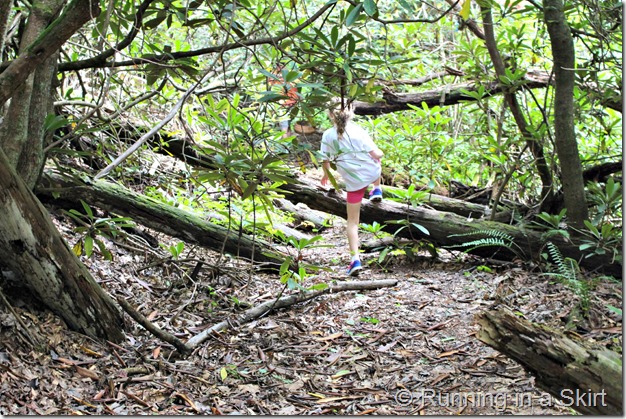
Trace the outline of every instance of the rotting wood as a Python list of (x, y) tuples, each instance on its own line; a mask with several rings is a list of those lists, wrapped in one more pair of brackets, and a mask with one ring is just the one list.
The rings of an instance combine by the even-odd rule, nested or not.
[(570, 407), (583, 414), (598, 415), (623, 415), (622, 361), (620, 355), (609, 350), (589, 349), (556, 331), (543, 326), (534, 324), (517, 315), (511, 309), (501, 307), (481, 313), (477, 317), (477, 322), (480, 327), (477, 338), (518, 362), (527, 370), (537, 378), (536, 384), (544, 389)]
[(191, 338), (186, 343), (186, 347), (195, 348), (208, 339), (214, 334), (227, 329), (233, 325), (240, 325), (251, 321), (264, 315), (273, 310), (284, 308), (315, 298), (322, 295), (338, 292), (348, 291), (372, 290), (387, 287), (392, 287), (397, 284), (397, 280), (379, 280), (375, 281), (341, 282), (334, 284), (329, 284), (328, 288), (322, 290), (306, 291), (300, 293), (272, 299), (248, 310), (234, 319), (228, 319), (214, 325)]

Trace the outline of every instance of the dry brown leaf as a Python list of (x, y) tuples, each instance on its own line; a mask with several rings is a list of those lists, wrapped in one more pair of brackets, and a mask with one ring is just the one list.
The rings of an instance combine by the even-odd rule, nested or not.
[(456, 349), (458, 350), (452, 350), (440, 353), (440, 354), (435, 357), (437, 358), (441, 358), (451, 356), (460, 352), (462, 351), (460, 350)]
[(159, 356), (161, 351), (161, 347), (159, 346), (153, 350), (152, 355), (153, 359), (157, 359)]
[(330, 354), (326, 361), (328, 362), (328, 366), (332, 366), (333, 365), (340, 359), (344, 352), (340, 351), (339, 352), (333, 353)]
[(333, 340), (343, 336), (343, 332), (337, 332), (333, 334), (331, 334), (331, 335), (319, 338), (316, 338), (316, 340), (320, 341), (324, 341)]
[(387, 352), (397, 344), (397, 340), (395, 340), (384, 346), (380, 346), (377, 350), (379, 352)]
[(177, 396), (184, 400), (191, 408), (197, 412), (199, 412), (199, 411), (194, 402), (186, 395), (182, 393), (178, 393), (178, 392), (173, 395), (176, 396)]
[(80, 349), (87, 354), (91, 356), (93, 356), (99, 358), (103, 357), (103, 355), (84, 346), (81, 346)]
[(99, 375), (93, 371), (86, 369), (76, 365), (74, 365), (74, 367), (77, 373), (82, 376), (93, 380), (96, 381), (99, 379)]

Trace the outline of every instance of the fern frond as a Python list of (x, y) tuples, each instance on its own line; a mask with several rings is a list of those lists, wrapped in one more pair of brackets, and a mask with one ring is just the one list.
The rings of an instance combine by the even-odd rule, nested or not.
[(510, 243), (511, 242), (507, 243), (503, 240), (499, 238), (488, 237), (484, 238), (467, 242), (457, 245), (450, 246), (451, 248), (460, 247), (466, 248), (466, 251), (470, 251), (478, 248), (485, 247), (493, 247), (491, 246), (505, 247), (511, 249)]
[(502, 231), (493, 229), (487, 230), (475, 230), (467, 233), (453, 234), (448, 237), (462, 237), (479, 236), (483, 236), (499, 238), (511, 242), (513, 241), (513, 237)]
[(470, 232), (451, 235), (448, 237), (470, 237), (481, 236), (479, 239), (473, 240), (456, 245), (450, 246), (450, 248), (464, 248), (464, 252), (469, 252), (478, 248), (487, 247), (504, 247), (518, 254), (518, 253), (514, 247), (521, 251), (521, 249), (513, 242), (513, 237), (503, 231), (492, 229), (483, 229), (481, 230), (475, 230)]
[(547, 242), (548, 253), (554, 262), (557, 267), (559, 275), (569, 281), (577, 281), (577, 271), (575, 266), (573, 266), (573, 260), (564, 258), (557, 246), (551, 242)]

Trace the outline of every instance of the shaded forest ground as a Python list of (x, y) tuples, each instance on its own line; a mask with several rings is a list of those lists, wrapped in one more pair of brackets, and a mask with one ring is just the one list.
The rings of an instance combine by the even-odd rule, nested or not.
[[(383, 268), (372, 262), (359, 279), (397, 279), (397, 286), (373, 291), (333, 293), (268, 315), (248, 324), (231, 324), (231, 328), (206, 342), (188, 358), (180, 358), (170, 345), (160, 341), (129, 319), (128, 340), (118, 345), (92, 340), (69, 331), (57, 317), (35, 306), (27, 295), (6, 294), (28, 333), (24, 333), (7, 307), (0, 304), (0, 414), (249, 414), (524, 414), (570, 414), (574, 411), (536, 388), (534, 380), (517, 364), (475, 339), (474, 315), (496, 303), (505, 304), (528, 319), (563, 330), (569, 322), (569, 336), (622, 352), (622, 320), (606, 306), (622, 307), (622, 284), (609, 279), (595, 281), (587, 317), (579, 316), (579, 298), (565, 284), (514, 265), (485, 267), (479, 259), (443, 252), (437, 260), (424, 253), (413, 260), (394, 255)], [(277, 276), (251, 271), (248, 264), (229, 258), (213, 269), (205, 267), (193, 281), (188, 276), (197, 259), (217, 261), (216, 253), (188, 246), (176, 262), (163, 249), (138, 246), (136, 242), (106, 243), (115, 260), (82, 257), (94, 276), (113, 297), (122, 297), (158, 326), (184, 340), (246, 309), (277, 297), (282, 287)], [(325, 247), (305, 251), (305, 261), (328, 269), (307, 278), (303, 286), (345, 279), (346, 245), (343, 220), (333, 217), (333, 226), (323, 232)], [(78, 239), (68, 218), (52, 208), (57, 225), (72, 246)], [(176, 245), (172, 239), (152, 232), (162, 244)], [(364, 255), (365, 262), (377, 261), (378, 253)], [(39, 342), (29, 343), (28, 334)]]

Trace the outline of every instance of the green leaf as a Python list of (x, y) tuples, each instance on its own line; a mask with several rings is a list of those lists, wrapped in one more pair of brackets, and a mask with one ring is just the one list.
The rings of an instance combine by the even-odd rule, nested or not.
[(251, 182), (245, 189), (242, 195), (242, 199), (246, 199), (250, 197), (256, 190), (258, 185), (256, 182)]
[(471, 0), (465, 0), (460, 13), (460, 16), (466, 21), (468, 20), (470, 13)]
[(81, 199), (80, 201), (84, 209), (86, 214), (91, 218), (93, 218), (93, 212), (87, 203)]
[(362, 9), (363, 9), (363, 4), (359, 3), (348, 15), (345, 22), (346, 26), (351, 26), (358, 18)]
[(84, 242), (85, 242), (84, 245), (85, 253), (87, 257), (91, 257), (93, 250), (93, 237), (89, 236), (86, 236)]
[(377, 10), (377, 8), (376, 3), (372, 0), (366, 0), (363, 2), (363, 6), (365, 11), (368, 16), (372, 17), (376, 14)]
[(68, 125), (69, 121), (65, 117), (58, 115), (48, 114), (44, 121), (44, 130), (47, 132), (53, 132), (60, 128)]
[(329, 287), (327, 283), (320, 283), (311, 286), (307, 289), (312, 290), (323, 290), (328, 288)]
[(609, 304), (607, 304), (607, 308), (611, 311), (619, 315), (620, 316), (622, 316), (622, 309), (618, 308), (615, 307)]
[(412, 225), (426, 235), (430, 235), (429, 231), (423, 226), (419, 224), (415, 223), (412, 223)]
[(222, 381), (223, 381), (227, 378), (228, 374), (228, 373), (225, 367), (222, 367), (220, 370), (220, 376)]

